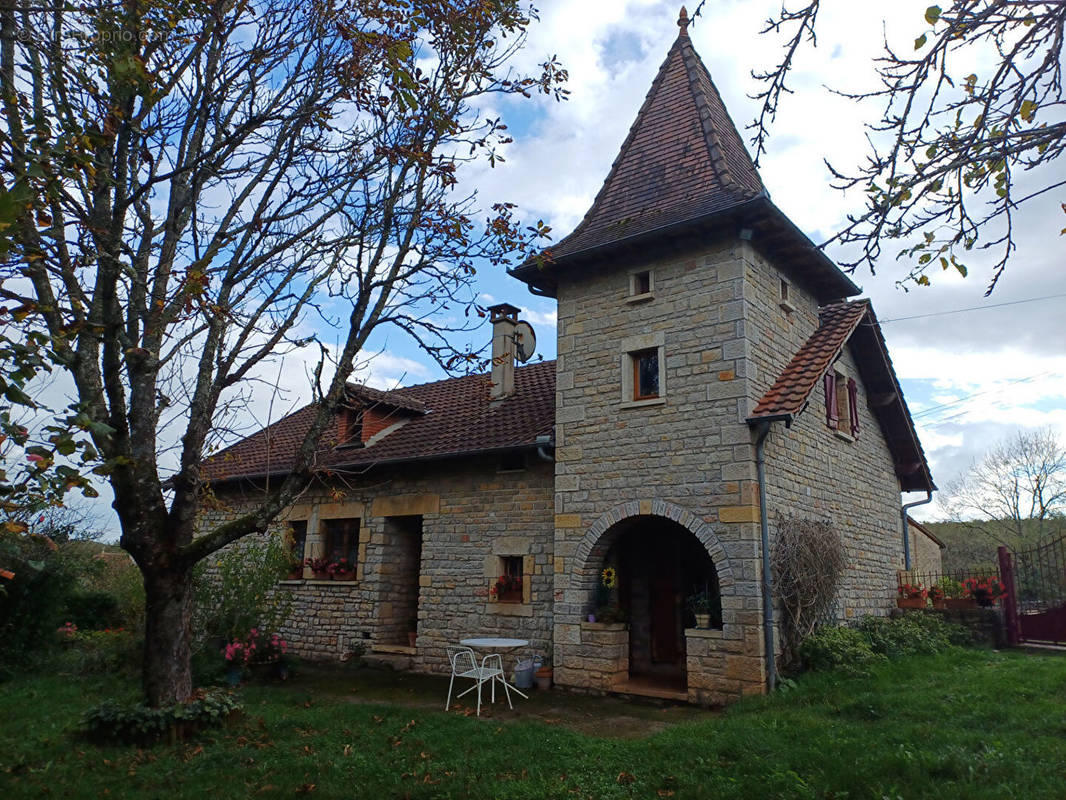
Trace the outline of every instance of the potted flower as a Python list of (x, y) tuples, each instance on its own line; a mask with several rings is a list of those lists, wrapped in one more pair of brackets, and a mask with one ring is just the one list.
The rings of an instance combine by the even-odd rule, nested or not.
[(330, 559), (323, 557), (317, 558), (308, 558), (304, 561), (304, 565), (311, 569), (314, 578), (318, 580), (326, 580), (330, 579), (329, 568), (331, 563)]
[(538, 689), (550, 689), (553, 679), (553, 671), (549, 658), (544, 658), (534, 672), (534, 681)]
[(355, 566), (349, 563), (346, 558), (342, 557), (328, 565), (327, 571), (331, 580), (340, 581), (350, 581), (355, 579), (356, 573)]
[(490, 598), (495, 602), (518, 603), (522, 603), (522, 579), (520, 576), (506, 575), (500, 575), (492, 586), (489, 591)]
[(985, 607), (992, 607), (997, 600), (1005, 594), (1005, 585), (996, 577), (973, 577), (966, 579), (963, 583), (966, 594), (975, 601), (978, 606)]
[(920, 584), (903, 583), (898, 587), (897, 607), (902, 608), (924, 608), (926, 604), (927, 592)]
[(286, 575), (286, 580), (299, 580), (303, 578), (304, 562), (295, 559), (290, 562)]
[(593, 612), (587, 616), (590, 622), (607, 623), (624, 623), (628, 619), (626, 610), (621, 607), (613, 592), (619, 585), (619, 575), (614, 566), (606, 566), (601, 573), (601, 579), (596, 591), (596, 605)]
[(688, 597), (686, 603), (695, 616), (697, 628), (708, 629), (711, 627), (711, 621), (714, 605), (713, 599), (710, 593), (705, 589)]
[(938, 609), (942, 609), (946, 607), (945, 594), (945, 590), (938, 584), (929, 587), (927, 591), (927, 596), (933, 607)]

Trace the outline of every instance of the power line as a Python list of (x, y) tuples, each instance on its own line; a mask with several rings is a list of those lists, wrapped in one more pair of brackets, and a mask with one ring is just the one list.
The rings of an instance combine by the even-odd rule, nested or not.
[(987, 305), (977, 306), (910, 316), (888, 319), (879, 320), (880, 324), (940, 316), (957, 314), (966, 312), (996, 308), (1066, 297), (1066, 292), (1057, 294)]
[(1050, 371), (1046, 371), (1035, 375), (1008, 381), (1004, 384), (974, 393), (955, 400), (932, 407), (912, 414), (912, 418), (917, 419), (946, 408), (952, 407), (972, 398), (992, 393), (998, 394), (1010, 385), (1020, 383), (1025, 383), (1043, 377), (1055, 374)]

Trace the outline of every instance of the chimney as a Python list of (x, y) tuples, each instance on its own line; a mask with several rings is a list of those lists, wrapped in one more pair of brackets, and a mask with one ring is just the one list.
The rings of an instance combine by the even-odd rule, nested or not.
[(491, 400), (496, 401), (502, 400), (514, 393), (515, 346), (514, 335), (519, 309), (506, 303), (502, 303), (488, 308), (492, 325), (492, 341)]

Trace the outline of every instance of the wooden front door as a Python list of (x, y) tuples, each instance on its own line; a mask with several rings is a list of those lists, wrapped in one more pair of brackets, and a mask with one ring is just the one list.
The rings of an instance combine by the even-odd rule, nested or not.
[(678, 551), (674, 537), (663, 537), (654, 548), (649, 571), (651, 596), (650, 601), (650, 629), (651, 659), (653, 663), (677, 663), (682, 656), (681, 627), (680, 568)]

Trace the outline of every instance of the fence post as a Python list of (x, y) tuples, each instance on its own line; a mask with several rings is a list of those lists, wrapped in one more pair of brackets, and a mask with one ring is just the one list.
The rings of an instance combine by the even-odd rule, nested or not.
[(1000, 571), (1000, 578), (1005, 587), (1004, 615), (1008, 644), (1016, 647), (1020, 642), (1020, 622), (1018, 616), (1018, 605), (1015, 585), (1013, 565), (1010, 552), (1006, 547), (1001, 545), (997, 548)]

